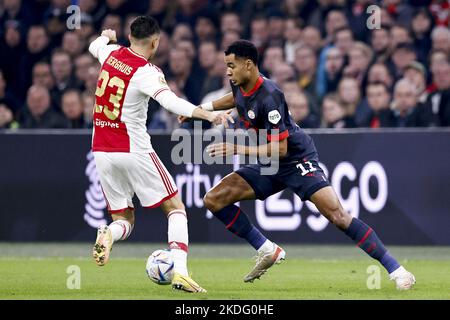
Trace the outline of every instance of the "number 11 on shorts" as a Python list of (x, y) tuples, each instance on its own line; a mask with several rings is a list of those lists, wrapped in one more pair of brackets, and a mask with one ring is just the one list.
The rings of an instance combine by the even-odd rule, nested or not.
[(300, 163), (295, 166), (301, 170), (301, 175), (304, 176), (317, 170), (310, 161), (306, 161), (304, 164), (308, 166), (310, 168), (305, 168), (305, 166), (301, 163)]

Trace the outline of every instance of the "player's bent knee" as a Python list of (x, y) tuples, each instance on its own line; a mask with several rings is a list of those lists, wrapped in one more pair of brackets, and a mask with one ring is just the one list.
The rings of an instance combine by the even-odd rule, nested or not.
[(338, 206), (337, 208), (333, 208), (330, 212), (329, 218), (330, 222), (339, 228), (339, 229), (343, 230), (347, 229), (347, 228), (351, 221), (351, 216), (343, 210)]
[(213, 213), (217, 212), (225, 206), (223, 197), (221, 197), (219, 193), (213, 191), (209, 191), (204, 197), (203, 200), (206, 208)]

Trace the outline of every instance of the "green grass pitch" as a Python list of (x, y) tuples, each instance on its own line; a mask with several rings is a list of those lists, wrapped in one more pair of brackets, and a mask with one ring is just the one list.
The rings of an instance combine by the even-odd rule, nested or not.
[[(166, 246), (162, 244), (144, 244), (120, 243), (115, 245), (109, 264), (104, 267), (96, 267), (90, 255), (91, 243), (71, 244), (20, 244), (0, 243), (0, 299), (183, 299), (375, 299), (450, 299), (450, 247), (389, 247), (391, 251), (405, 267), (415, 274), (417, 283), (412, 291), (397, 291), (393, 282), (389, 281), (386, 271), (381, 267), (381, 281), (379, 289), (368, 289), (367, 280), (370, 275), (366, 271), (371, 265), (380, 266), (353, 246), (326, 246), (286, 245), (287, 259), (282, 264), (275, 266), (259, 280), (251, 284), (244, 283), (241, 278), (254, 266), (251, 257), (254, 253), (252, 249), (244, 245), (208, 245), (192, 244), (190, 248), (189, 267), (193, 278), (208, 290), (208, 294), (191, 294), (173, 291), (170, 286), (155, 285), (147, 277), (145, 271), (145, 262), (148, 255), (155, 250)], [(66, 285), (71, 274), (67, 273), (68, 266), (79, 266), (80, 274), (80, 289), (69, 289)]]

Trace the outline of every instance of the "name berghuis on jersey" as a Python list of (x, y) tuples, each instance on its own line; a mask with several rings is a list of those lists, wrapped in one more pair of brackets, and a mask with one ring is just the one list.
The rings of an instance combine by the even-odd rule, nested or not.
[(111, 56), (107, 59), (106, 63), (111, 66), (115, 69), (127, 75), (130, 75), (134, 68), (117, 59), (113, 56)]

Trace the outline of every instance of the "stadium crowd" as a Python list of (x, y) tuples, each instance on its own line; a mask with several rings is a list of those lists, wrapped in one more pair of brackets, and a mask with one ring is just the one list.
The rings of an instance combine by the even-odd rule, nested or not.
[[(121, 0), (0, 0), (0, 128), (91, 128), (94, 98), (100, 66), (87, 50), (89, 43), (97, 37), (103, 28), (116, 30), (119, 45), (128, 45), (129, 24), (137, 15), (148, 14), (156, 18), (162, 29), (159, 50), (152, 62), (164, 71), (168, 84), (177, 95), (197, 104), (220, 97), (230, 90), (222, 53), (230, 43), (241, 38), (249, 39), (257, 46), (260, 56), (259, 66), (262, 74), (274, 80), (284, 92), (294, 120), (303, 128), (404, 127), (450, 126), (450, 0), (387, 0), (379, 1), (357, 0), (350, 1), (340, 0), (151, 0), (147, 1)], [(178, 127), (177, 118), (150, 99), (148, 129), (170, 131)], [(78, 4), (81, 13), (79, 27), (72, 29), (68, 21), (73, 13), (66, 8)], [(377, 13), (367, 12), (367, 7), (374, 4), (380, 9), (380, 24), (374, 27), (370, 22), (377, 22)]]

